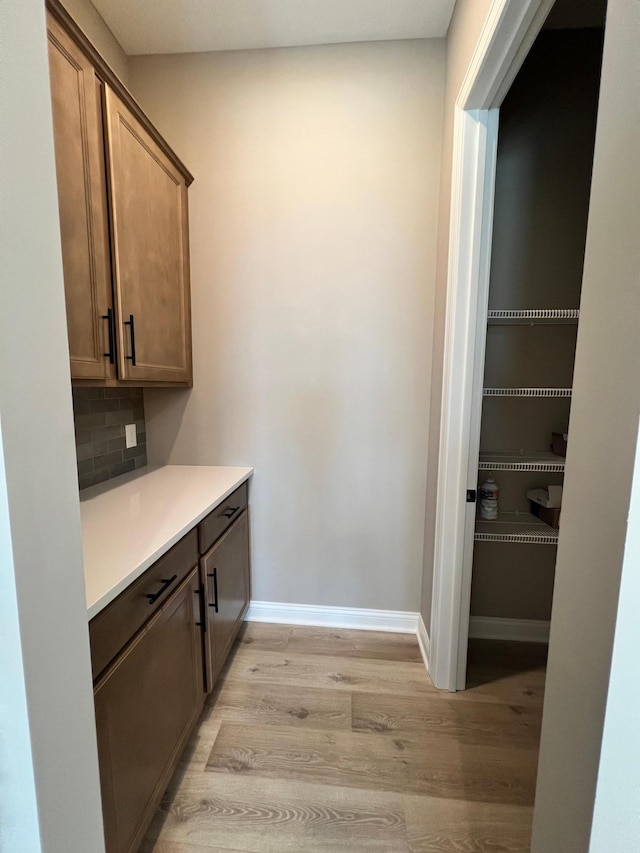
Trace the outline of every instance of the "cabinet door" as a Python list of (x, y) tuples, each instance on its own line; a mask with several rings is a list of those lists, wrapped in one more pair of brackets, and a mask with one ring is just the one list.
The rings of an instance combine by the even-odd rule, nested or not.
[(126, 380), (191, 383), (191, 339), (187, 191), (185, 180), (140, 123), (113, 91), (106, 85), (106, 112), (115, 294), (118, 334), (121, 340), (119, 359), (120, 378)]
[(198, 571), (195, 567), (178, 590), (106, 672), (95, 688), (95, 708), (106, 845), (107, 853), (133, 853), (138, 847), (203, 705), (202, 648), (200, 621), (200, 587)]
[(218, 541), (202, 559), (202, 573), (206, 591), (207, 612), (206, 657), (207, 691), (211, 690), (229, 652), (234, 639), (241, 625), (248, 606), (250, 594), (249, 545), (248, 511), (245, 511), (230, 529)]
[(115, 377), (115, 356), (112, 331), (112, 305), (107, 206), (100, 84), (88, 59), (50, 15), (48, 21), (49, 60), (62, 253), (72, 379), (105, 379)]

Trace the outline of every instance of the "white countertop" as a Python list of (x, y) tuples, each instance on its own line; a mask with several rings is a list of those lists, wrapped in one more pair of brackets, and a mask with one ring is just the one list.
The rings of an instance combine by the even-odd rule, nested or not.
[(86, 597), (89, 620), (97, 614), (234, 490), (251, 476), (253, 469), (241, 467), (167, 466), (144, 471), (123, 479), (120, 485), (104, 484), (81, 492), (81, 512)]

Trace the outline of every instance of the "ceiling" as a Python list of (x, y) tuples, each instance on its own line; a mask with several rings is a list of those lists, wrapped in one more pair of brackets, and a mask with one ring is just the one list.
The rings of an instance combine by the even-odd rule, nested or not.
[(420, 38), (440, 38), (446, 34), (456, 0), (134, 0), (91, 0), (128, 55), (197, 52)]

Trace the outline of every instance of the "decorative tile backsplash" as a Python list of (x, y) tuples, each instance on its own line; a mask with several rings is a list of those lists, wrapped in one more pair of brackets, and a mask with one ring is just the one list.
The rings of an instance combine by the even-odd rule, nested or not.
[[(73, 399), (79, 488), (83, 489), (120, 475), (146, 466), (146, 431), (143, 402), (143, 392), (141, 388), (97, 388), (73, 387)], [(126, 449), (125, 444), (125, 424), (136, 423), (137, 447)]]

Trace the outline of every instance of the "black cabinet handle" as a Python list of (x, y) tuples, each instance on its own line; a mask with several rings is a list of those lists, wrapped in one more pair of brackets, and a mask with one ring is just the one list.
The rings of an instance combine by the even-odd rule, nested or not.
[(238, 506), (236, 507), (230, 507), (225, 511), (221, 514), (228, 519), (229, 519), (241, 508)]
[(213, 573), (208, 573), (207, 576), (213, 578), (214, 590), (214, 603), (209, 603), (209, 607), (213, 607), (215, 609), (215, 613), (218, 613), (218, 599), (217, 576), (217, 568), (214, 568)]
[(110, 365), (115, 363), (115, 345), (114, 341), (115, 337), (114, 332), (114, 322), (113, 309), (108, 307), (107, 315), (102, 315), (102, 319), (106, 319), (108, 322), (108, 337), (109, 351), (103, 354), (104, 357), (109, 358)]
[(162, 579), (162, 586), (160, 590), (156, 593), (151, 594), (147, 592), (146, 596), (149, 600), (149, 604), (154, 604), (157, 599), (161, 597), (171, 584), (177, 579), (177, 575), (175, 573), (171, 578), (167, 579)]
[(198, 590), (194, 590), (194, 594), (199, 596), (198, 600), (200, 615), (200, 621), (195, 623), (195, 625), (202, 628), (205, 634), (207, 630), (207, 623), (205, 609), (205, 602), (206, 598), (205, 585), (201, 583)]
[(124, 325), (130, 326), (131, 355), (124, 357), (128, 360), (131, 360), (132, 366), (136, 365), (135, 335), (134, 319), (134, 315), (130, 314), (129, 321), (124, 321)]

